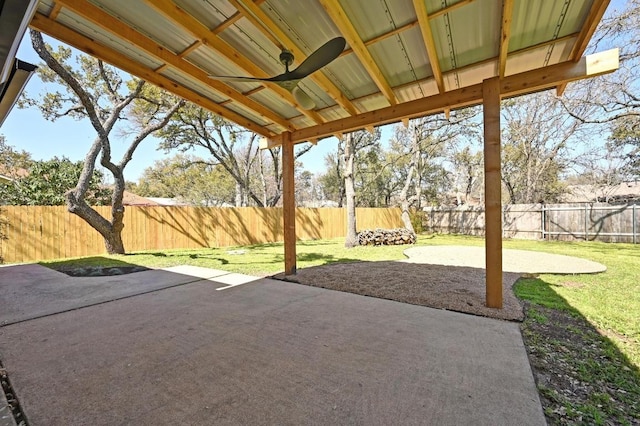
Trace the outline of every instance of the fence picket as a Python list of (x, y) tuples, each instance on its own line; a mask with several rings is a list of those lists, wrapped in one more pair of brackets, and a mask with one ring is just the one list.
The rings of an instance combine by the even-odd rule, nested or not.
[[(150, 207), (127, 207), (125, 211), (125, 227), (122, 234), (125, 247), (129, 252), (159, 249), (217, 247), (283, 241), (282, 208), (208, 208), (154, 206)], [(104, 254), (105, 250), (103, 238), (80, 218), (68, 212), (65, 206), (2, 206), (0, 214), (6, 219), (3, 228), (7, 237), (0, 243), (0, 258), (4, 263), (27, 262), (51, 259)], [(298, 208), (296, 213), (297, 233), (299, 239), (325, 239), (345, 236), (345, 210), (337, 208)], [(393, 228), (402, 227), (399, 209), (357, 208), (358, 228)], [(95, 207), (101, 215), (110, 214), (110, 207)]]
[[(504, 236), (508, 238), (523, 238), (567, 240), (596, 240), (610, 242), (621, 242), (638, 243), (637, 228), (636, 205), (614, 205), (595, 203), (593, 204), (565, 204), (543, 205), (537, 204), (505, 206), (503, 220)], [(462, 207), (458, 208), (428, 208), (425, 217), (427, 222), (424, 227), (427, 231), (441, 233), (455, 233), (471, 235), (484, 235), (484, 209), (476, 207)]]

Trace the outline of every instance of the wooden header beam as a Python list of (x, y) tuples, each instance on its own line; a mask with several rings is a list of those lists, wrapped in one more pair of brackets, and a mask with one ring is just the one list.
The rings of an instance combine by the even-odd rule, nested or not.
[[(446, 110), (481, 104), (483, 100), (483, 83), (478, 84), (389, 107), (337, 120), (320, 125), (308, 127), (291, 132), (291, 142), (296, 143), (325, 138), (337, 133), (349, 132), (365, 128), (372, 125), (377, 126), (401, 121), (405, 118), (413, 118), (437, 113)], [(561, 84), (605, 74), (615, 71), (619, 65), (619, 53), (617, 48), (586, 56), (577, 62), (569, 61), (539, 69), (508, 76), (500, 80), (500, 94), (502, 98), (507, 98), (549, 89)], [(260, 148), (269, 148), (281, 145), (281, 136), (275, 136), (264, 140)]]
[[(578, 61), (580, 57), (584, 54), (588, 44), (596, 30), (598, 25), (602, 19), (606, 10), (609, 6), (610, 0), (596, 0), (592, 6), (591, 10), (574, 46), (570, 54), (569, 60)], [(556, 88), (557, 96), (561, 96), (566, 88), (567, 84), (568, 83), (564, 82)]]

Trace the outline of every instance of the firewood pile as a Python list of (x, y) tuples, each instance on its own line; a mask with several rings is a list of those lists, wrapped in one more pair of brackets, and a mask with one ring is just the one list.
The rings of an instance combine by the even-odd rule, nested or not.
[(413, 244), (416, 242), (416, 235), (405, 228), (389, 229), (382, 229), (378, 228), (373, 230), (367, 229), (358, 233), (357, 238), (359, 245), (390, 245)]

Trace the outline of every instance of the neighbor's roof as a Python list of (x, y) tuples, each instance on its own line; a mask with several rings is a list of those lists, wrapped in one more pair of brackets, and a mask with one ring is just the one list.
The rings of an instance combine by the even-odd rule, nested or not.
[(640, 199), (640, 181), (629, 181), (613, 185), (601, 186), (603, 185), (590, 185), (586, 184), (578, 185), (570, 185), (567, 189), (566, 194), (562, 197), (562, 201), (567, 202), (582, 202), (605, 201), (621, 201), (636, 200)]
[[(481, 102), (478, 86), (483, 80), (497, 76), (504, 77), (508, 96), (563, 84), (571, 79), (555, 80), (539, 73), (527, 75), (521, 73), (580, 59), (608, 4), (607, 0), (197, 0), (40, 0), (32, 27), (167, 89), (270, 139), (288, 131), (294, 141), (309, 140)], [(294, 68), (325, 42), (337, 36), (345, 37), (348, 45), (339, 58), (301, 82), (300, 86), (316, 103), (314, 110), (304, 111), (288, 91), (271, 83), (226, 82), (210, 79), (210, 75), (269, 77), (281, 74), (284, 69), (278, 58), (282, 48), (290, 49), (295, 56)], [(518, 80), (505, 79), (516, 75), (523, 76)]]
[(123, 205), (128, 206), (155, 206), (160, 204), (148, 198), (143, 197), (129, 191), (124, 190), (123, 195)]
[(4, 166), (0, 164), (0, 183), (6, 184), (7, 183), (13, 182), (16, 178), (25, 177), (29, 175), (29, 171), (23, 168), (12, 169), (8, 169)]

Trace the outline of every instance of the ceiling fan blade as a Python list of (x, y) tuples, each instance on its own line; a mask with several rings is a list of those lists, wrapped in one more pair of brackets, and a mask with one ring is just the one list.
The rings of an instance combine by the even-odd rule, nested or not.
[(338, 57), (344, 49), (346, 45), (346, 40), (342, 37), (336, 37), (323, 45), (315, 51), (300, 64), (295, 70), (283, 73), (279, 75), (269, 78), (242, 77), (230, 76), (210, 76), (210, 78), (222, 81), (227, 81), (248, 82), (252, 81), (263, 82), (265, 81), (278, 83), (293, 80), (299, 80), (309, 75), (328, 64)]
[(297, 86), (293, 88), (292, 93), (296, 100), (303, 109), (308, 110), (315, 108), (315, 103), (311, 97), (305, 92)]
[(309, 75), (333, 61), (341, 54), (345, 47), (346, 43), (345, 39), (342, 37), (337, 37), (327, 42), (315, 51), (308, 57), (294, 70), (287, 74), (287, 79), (301, 79)]

